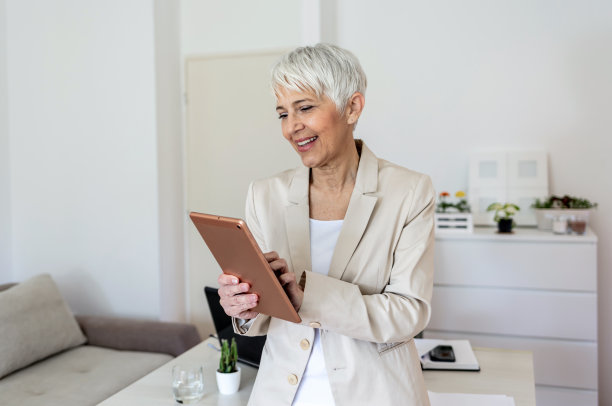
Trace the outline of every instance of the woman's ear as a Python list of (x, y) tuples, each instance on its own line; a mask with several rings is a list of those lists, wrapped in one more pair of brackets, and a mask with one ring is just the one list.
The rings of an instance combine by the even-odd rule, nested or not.
[(359, 92), (355, 92), (350, 98), (347, 104), (347, 123), (350, 125), (356, 123), (360, 115), (363, 110), (365, 103), (365, 98), (363, 94)]

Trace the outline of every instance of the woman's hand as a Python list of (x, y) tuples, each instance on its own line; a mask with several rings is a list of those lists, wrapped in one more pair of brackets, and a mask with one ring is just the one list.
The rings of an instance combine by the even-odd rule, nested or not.
[(219, 287), (218, 292), (220, 299), (220, 303), (227, 315), (247, 320), (256, 317), (259, 313), (250, 309), (258, 305), (258, 298), (256, 294), (246, 294), (250, 288), (249, 283), (240, 283), (239, 279), (235, 276), (229, 275), (222, 273), (218, 278)]
[(299, 286), (294, 273), (289, 271), (287, 264), (285, 259), (279, 257), (277, 253), (273, 251), (274, 252), (265, 253), (264, 255), (272, 269), (276, 274), (279, 281), (283, 287), (296, 311), (299, 311), (302, 303), (304, 294), (303, 289)]

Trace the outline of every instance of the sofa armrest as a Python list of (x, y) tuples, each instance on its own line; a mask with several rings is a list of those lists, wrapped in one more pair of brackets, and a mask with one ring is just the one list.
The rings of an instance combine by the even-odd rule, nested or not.
[(164, 353), (177, 356), (201, 342), (201, 338), (194, 325), (190, 324), (113, 317), (95, 316), (75, 316), (88, 341), (89, 345), (125, 350)]
[(0, 284), (0, 292), (8, 289), (12, 287), (17, 285), (17, 283), (6, 283), (4, 284)]

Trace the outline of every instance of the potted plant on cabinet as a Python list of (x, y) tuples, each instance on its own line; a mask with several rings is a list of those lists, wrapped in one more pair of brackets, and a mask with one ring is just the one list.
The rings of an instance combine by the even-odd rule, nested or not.
[(229, 346), (227, 339), (222, 339), (221, 355), (219, 364), (219, 368), (216, 372), (217, 385), (220, 393), (223, 394), (232, 394), (237, 392), (239, 388), (241, 371), (236, 365), (238, 357), (237, 352), (237, 344), (233, 337)]
[(473, 223), (472, 216), (465, 192), (459, 190), (455, 194), (456, 202), (449, 201), (450, 194), (444, 191), (440, 193), (438, 202), (436, 207), (435, 220), (435, 228), (437, 233), (460, 232), (467, 232), (471, 233), (473, 230)]
[(495, 211), (494, 221), (498, 223), (498, 231), (501, 233), (510, 233), (515, 224), (513, 217), (520, 209), (517, 205), (510, 203), (500, 203), (496, 202), (491, 204), (487, 207), (487, 211)]
[(570, 228), (579, 234), (584, 233), (589, 217), (590, 210), (597, 208), (597, 204), (586, 199), (565, 195), (561, 197), (552, 195), (544, 200), (536, 199), (532, 206), (536, 212), (538, 228), (542, 230), (551, 230), (554, 217), (561, 217), (568, 221)]

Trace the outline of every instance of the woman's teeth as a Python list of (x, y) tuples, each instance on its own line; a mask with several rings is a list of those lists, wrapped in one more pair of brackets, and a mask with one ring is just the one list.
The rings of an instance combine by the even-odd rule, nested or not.
[(318, 137), (316, 136), (311, 138), (297, 143), (299, 147), (300, 146), (303, 146), (317, 139)]

